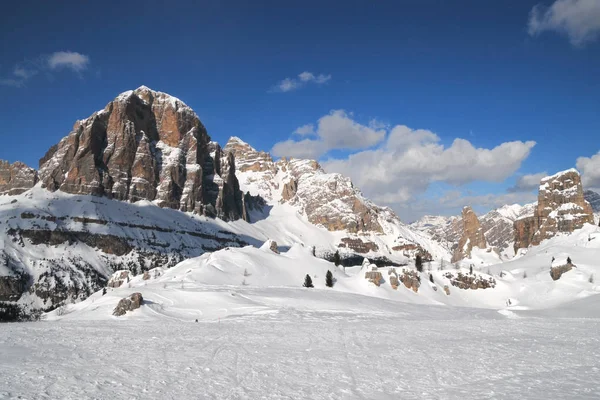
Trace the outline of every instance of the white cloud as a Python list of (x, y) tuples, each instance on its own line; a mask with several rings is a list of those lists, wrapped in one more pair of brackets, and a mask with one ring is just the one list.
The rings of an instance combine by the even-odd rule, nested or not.
[(576, 46), (582, 46), (596, 39), (600, 33), (600, 0), (556, 0), (550, 7), (546, 7), (540, 4), (534, 6), (529, 15), (528, 27), (528, 31), (531, 36), (538, 35), (546, 31), (555, 31), (567, 35), (571, 43)]
[(582, 183), (585, 189), (596, 189), (600, 188), (600, 151), (592, 157), (579, 157), (576, 162), (577, 169), (581, 172), (582, 176)]
[(65, 51), (60, 51), (51, 54), (48, 59), (48, 65), (50, 69), (67, 68), (71, 69), (76, 72), (79, 72), (87, 68), (90, 61), (88, 56), (77, 52)]
[(305, 86), (310, 83), (323, 84), (330, 80), (332, 77), (329, 73), (329, 75), (320, 74), (316, 76), (312, 73), (307, 71), (304, 71), (297, 76), (297, 78), (286, 78), (282, 80), (270, 90), (273, 92), (283, 92), (283, 93), (295, 90)]
[(304, 72), (303, 72), (298, 75), (299, 79), (303, 82), (307, 82), (315, 79), (315, 78), (314, 74), (306, 71)]
[(304, 136), (307, 135), (315, 135), (316, 133), (313, 124), (306, 124), (296, 129), (293, 133)]
[[(296, 129), (295, 134), (314, 133), (316, 137), (299, 140), (289, 140), (275, 144), (271, 152), (276, 156), (288, 156), (302, 158), (319, 158), (331, 150), (346, 150), (355, 152), (347, 157), (322, 161), (322, 165), (328, 172), (339, 172), (349, 177), (367, 196), (376, 202), (390, 206), (403, 215), (417, 215), (420, 208), (427, 207), (431, 209), (448, 209), (460, 203), (461, 207), (469, 202), (479, 205), (492, 205), (496, 207), (520, 199), (530, 200), (532, 193), (514, 192), (482, 196), (465, 196), (461, 193), (453, 197), (445, 196), (436, 200), (428, 199), (425, 203), (421, 200), (415, 201), (435, 182), (443, 182), (457, 186), (479, 181), (490, 182), (502, 182), (514, 174), (528, 156), (535, 145), (533, 141), (516, 141), (502, 143), (492, 148), (476, 148), (468, 140), (457, 138), (448, 146), (443, 145), (439, 136), (433, 132), (423, 129), (412, 129), (404, 125), (389, 127), (374, 119), (366, 126), (355, 121), (352, 114), (341, 110), (334, 110), (318, 120), (316, 128), (309, 124)], [(521, 177), (516, 186), (523, 188), (532, 181), (539, 180), (535, 174)]]
[(347, 113), (343, 110), (333, 110), (329, 114), (322, 117), (318, 120), (316, 132), (311, 124), (305, 125), (296, 129), (295, 133), (300, 134), (313, 134), (318, 137), (315, 139), (306, 139), (298, 141), (289, 140), (275, 144), (271, 151), (275, 156), (280, 157), (284, 156), (300, 158), (319, 158), (330, 150), (336, 149), (355, 150), (368, 148), (378, 144), (385, 138), (386, 132), (384, 129), (375, 129), (370, 126), (363, 125), (353, 120), (352, 115)]
[(462, 194), (451, 199), (442, 198), (439, 203), (442, 207), (461, 208), (467, 205), (478, 208), (481, 208), (489, 211), (490, 210), (498, 208), (508, 204), (519, 204), (523, 205), (529, 203), (535, 202), (537, 199), (537, 193), (525, 192), (511, 192), (513, 193), (491, 194), (464, 196)]
[(327, 171), (339, 172), (352, 178), (355, 184), (376, 201), (392, 206), (410, 202), (418, 195), (426, 191), (432, 182), (443, 182), (458, 186), (476, 181), (501, 182), (513, 174), (528, 156), (536, 143), (532, 141), (523, 142), (519, 141), (503, 143), (493, 148), (475, 148), (468, 140), (457, 138), (448, 148), (441, 144), (438, 136), (428, 130), (412, 130), (404, 126), (396, 126), (391, 131), (386, 142), (381, 148), (359, 152), (342, 159), (333, 159), (321, 163)]
[(541, 179), (549, 175), (546, 171), (534, 174), (530, 174), (519, 176), (514, 186), (510, 187), (507, 191), (510, 193), (515, 193), (531, 191), (538, 188), (540, 184)]
[(0, 79), (0, 85), (5, 86), (22, 87), (34, 76), (41, 72), (48, 74), (52, 71), (62, 68), (67, 68), (79, 73), (86, 69), (90, 62), (89, 57), (80, 53), (67, 51), (54, 52), (50, 55), (43, 55), (39, 56), (33, 60), (25, 61), (24, 63), (15, 65), (10, 75)]
[(291, 157), (305, 159), (316, 159), (323, 154), (322, 144), (321, 142), (309, 139), (305, 139), (300, 141), (289, 140), (276, 143), (273, 147), (271, 151), (272, 154), (278, 157)]

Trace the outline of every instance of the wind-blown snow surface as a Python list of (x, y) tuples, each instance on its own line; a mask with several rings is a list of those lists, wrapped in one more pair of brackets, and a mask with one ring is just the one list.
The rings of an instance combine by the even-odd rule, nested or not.
[[(430, 285), (424, 272), (418, 294), (402, 286), (393, 291), (385, 269), (381, 269), (385, 282), (378, 288), (363, 278), (367, 266), (342, 269), (312, 256), (310, 248), (297, 244), (275, 255), (268, 246), (225, 249), (185, 261), (172, 268), (151, 270), (149, 280), (139, 276), (103, 296), (99, 291), (86, 300), (49, 314), (44, 322), (1, 325), (0, 330), (0, 398), (139, 399), (258, 399), (483, 399), (591, 399), (600, 397), (600, 335), (600, 285), (588, 282), (590, 274), (600, 275), (597, 257), (600, 246), (600, 233), (596, 227), (588, 225), (571, 235), (554, 237), (510, 262), (488, 268), (497, 281), (496, 289), (464, 290), (451, 286), (449, 297), (441, 290), (448, 280), (437, 264), (431, 265), (435, 283)], [(118, 318), (111, 315), (119, 299), (138, 291), (145, 299), (141, 308)], [(578, 268), (564, 274), (559, 281), (552, 281), (548, 272), (552, 256), (558, 265), (569, 255)], [(325, 288), (325, 271), (331, 270), (336, 280), (335, 288)], [(313, 278), (314, 290), (300, 287), (307, 272)]]
[[(169, 320), (162, 323), (131, 321), (36, 323), (4, 325), (0, 331), (0, 398), (129, 399), (597, 399), (600, 395), (598, 377), (600, 370), (599, 321), (586, 319), (559, 320), (540, 318), (513, 319), (492, 317), (489, 313), (413, 306), (401, 307), (384, 301), (364, 300), (362, 309), (353, 313), (325, 310), (330, 296), (319, 290), (301, 296), (322, 305), (323, 310), (282, 309), (279, 313), (224, 319), (219, 322), (198, 323)], [(370, 304), (376, 311), (369, 312), (364, 309)]]

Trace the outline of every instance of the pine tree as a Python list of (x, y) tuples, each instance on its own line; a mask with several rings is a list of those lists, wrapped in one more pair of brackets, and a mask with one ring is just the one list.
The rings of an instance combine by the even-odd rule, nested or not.
[(593, 284), (594, 282), (594, 278), (593, 274), (591, 275), (590, 276), (588, 280), (588, 282)]
[(107, 291), (106, 286), (105, 288), (103, 288), (102, 296), (103, 294), (103, 296), (106, 295)]
[(429, 275), (429, 279), (431, 283), (434, 283), (433, 275), (430, 273)]
[(473, 275), (473, 265), (470, 265), (469, 270), (469, 274), (472, 275)]
[(333, 274), (328, 270), (326, 274), (326, 286), (329, 287), (333, 287), (334, 284), (333, 279)]
[(423, 265), (422, 256), (419, 254), (417, 254), (415, 261), (415, 266), (417, 271), (419, 272), (423, 272)]
[(567, 264), (572, 264), (572, 262), (569, 256), (567, 259)]
[(339, 252), (339, 250), (338, 249), (334, 255), (334, 263), (337, 267), (338, 266), (341, 264), (341, 260)]
[(311, 277), (307, 274), (305, 277), (305, 281), (304, 282), (303, 287), (309, 288), (313, 288), (314, 287), (312, 281)]

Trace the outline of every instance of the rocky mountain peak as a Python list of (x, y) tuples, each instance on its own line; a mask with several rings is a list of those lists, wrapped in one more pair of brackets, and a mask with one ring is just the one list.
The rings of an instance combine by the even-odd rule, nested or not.
[(0, 160), (0, 195), (16, 195), (24, 192), (32, 188), (38, 182), (38, 175), (36, 170), (27, 166), (26, 164), (18, 161), (11, 164), (8, 161)]
[(40, 179), (44, 187), (52, 191), (58, 190), (74, 194), (92, 194), (126, 201), (150, 200), (161, 206), (229, 219), (242, 218), (245, 214), (243, 199), (235, 173), (234, 157), (227, 157), (220, 147), (212, 143), (205, 128), (193, 110), (180, 100), (170, 95), (141, 86), (137, 89), (121, 93), (102, 110), (75, 124), (72, 131), (56, 145), (52, 147), (40, 161)]
[(514, 225), (515, 235), (515, 250), (538, 244), (543, 240), (553, 237), (559, 232), (568, 233), (580, 228), (586, 223), (594, 223), (593, 211), (590, 205), (585, 199), (580, 174), (574, 168), (543, 178), (540, 183), (537, 207), (534, 211), (534, 215), (517, 220)]
[(452, 258), (452, 263), (466, 258), (470, 258), (472, 249), (476, 247), (483, 249), (487, 248), (487, 244), (484, 233), (477, 216), (470, 206), (465, 206), (462, 211), (463, 233), (459, 241)]

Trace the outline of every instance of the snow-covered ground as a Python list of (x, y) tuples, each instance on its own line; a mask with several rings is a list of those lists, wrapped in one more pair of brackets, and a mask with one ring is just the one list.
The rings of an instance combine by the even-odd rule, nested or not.
[[(268, 241), (261, 247), (227, 248), (183, 261), (170, 269), (158, 268), (134, 277), (120, 287), (94, 293), (84, 301), (54, 310), (42, 322), (0, 325), (0, 399), (22, 398), (27, 399), (201, 399), (485, 399), (600, 399), (600, 280), (600, 228), (589, 224), (574, 233), (552, 238), (504, 263), (493, 264), (486, 250), (477, 250), (457, 267), (447, 263), (426, 263), (417, 294), (403, 285), (392, 289), (389, 268), (380, 268), (382, 283), (378, 287), (364, 278), (371, 265), (344, 269), (312, 255), (311, 241), (320, 240), (297, 219), (285, 233), (282, 213), (280, 226), (256, 223), (252, 237), (279, 235), (279, 254), (272, 251)], [(472, 263), (475, 275), (496, 280), (495, 288), (472, 290), (453, 287), (447, 274), (467, 274)], [(145, 299), (141, 307), (119, 318), (111, 315), (119, 300), (139, 291)], [(548, 268), (564, 264), (569, 256), (576, 266), (557, 281), (551, 279)], [(332, 271), (335, 287), (325, 288), (325, 272)], [(226, 224), (230, 231), (250, 229), (241, 222)], [(316, 288), (302, 288), (305, 275), (310, 275)]]
[[(196, 323), (189, 318), (164, 317), (146, 312), (144, 320), (132, 318), (86, 321), (65, 319), (54, 321), (0, 325), (0, 399), (362, 399), (600, 399), (600, 320), (587, 318), (563, 319), (553, 316), (520, 312), (508, 317), (492, 310), (404, 304), (388, 300), (320, 289), (247, 289), (255, 296), (267, 297), (280, 305), (260, 311), (256, 309), (241, 315)], [(233, 299), (227, 307), (236, 306)]]

